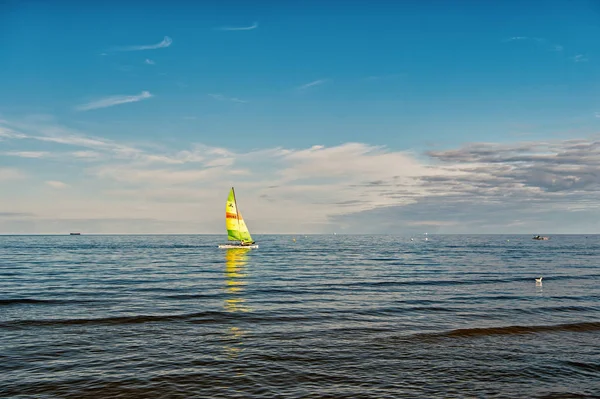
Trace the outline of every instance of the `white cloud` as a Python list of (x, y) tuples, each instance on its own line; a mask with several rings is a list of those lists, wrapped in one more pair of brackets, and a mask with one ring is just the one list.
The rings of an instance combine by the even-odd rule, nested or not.
[(25, 158), (41, 158), (46, 156), (50, 154), (48, 152), (40, 151), (11, 151), (2, 153), (4, 155), (20, 157)]
[(218, 175), (213, 172), (224, 172), (220, 170), (209, 169), (193, 170), (188, 169), (184, 170), (162, 169), (147, 169), (139, 167), (124, 167), (107, 166), (98, 169), (95, 173), (98, 177), (107, 178), (122, 182), (156, 184), (164, 184), (175, 185), (185, 183), (200, 182), (216, 178)]
[[(6, 127), (0, 126), (0, 141), (2, 138), (9, 139), (15, 139), (13, 138), (19, 139), (26, 138), (26, 135), (22, 134), (23, 133), (18, 133), (13, 130)], [(4, 121), (0, 121), (0, 122), (4, 122), (5, 123)]]
[(145, 59), (145, 63), (149, 65), (155, 65), (155, 61), (154, 61), (150, 59)]
[(587, 62), (588, 60), (583, 54), (579, 54), (573, 57), (574, 62)]
[(321, 85), (328, 82), (330, 80), (328, 79), (319, 79), (305, 84), (298, 87), (297, 89), (300, 90), (305, 90), (311, 87)]
[(227, 101), (241, 103), (247, 103), (247, 101), (239, 99), (240, 98), (231, 97), (227, 97), (221, 94), (209, 94), (209, 96), (216, 100), (221, 101)]
[(10, 137), (13, 139), (32, 140), (85, 148), (90, 150), (73, 151), (66, 153), (55, 153), (35, 151), (15, 151), (4, 153), (4, 155), (27, 157), (48, 157), (68, 159), (75, 158), (91, 161), (109, 160), (134, 161), (141, 164), (153, 164), (157, 163), (172, 164), (197, 163), (205, 159), (204, 154), (224, 157), (233, 155), (223, 148), (195, 145), (189, 150), (174, 151), (161, 154), (153, 154), (139, 148), (98, 137), (86, 136), (76, 131), (55, 125), (39, 124), (28, 124), (18, 123), (13, 125), (26, 130), (34, 131), (38, 134), (29, 135), (18, 133), (14, 130)]
[(49, 136), (29, 136), (28, 138), (34, 139), (36, 140), (50, 142), (68, 145), (95, 148), (110, 148), (113, 146), (110, 142), (99, 139), (78, 136), (76, 135), (64, 135), (60, 134), (56, 135), (49, 132)]
[(171, 38), (167, 36), (160, 42), (155, 44), (149, 45), (138, 45), (119, 47), (114, 48), (113, 51), (135, 51), (148, 50), (164, 48), (171, 46), (172, 42)]
[(102, 153), (95, 151), (74, 151), (69, 154), (70, 156), (78, 158), (87, 159), (98, 159), (102, 157)]
[(143, 91), (138, 95), (120, 95), (112, 96), (93, 101), (89, 103), (81, 105), (76, 107), (77, 110), (82, 111), (86, 111), (95, 109), (104, 108), (127, 103), (136, 102), (153, 97), (153, 95), (148, 91)]
[(46, 181), (45, 184), (53, 188), (58, 189), (62, 189), (67, 187), (69, 186), (65, 183), (60, 181), (49, 180), (51, 181)]
[(249, 26), (233, 27), (226, 27), (228, 26), (217, 28), (218, 30), (229, 31), (242, 31), (253, 30), (259, 27), (258, 22), (254, 22), (253, 24)]

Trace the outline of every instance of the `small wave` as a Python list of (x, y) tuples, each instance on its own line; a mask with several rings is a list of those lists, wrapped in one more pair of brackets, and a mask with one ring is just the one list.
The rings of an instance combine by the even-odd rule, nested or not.
[(585, 312), (596, 311), (598, 308), (595, 306), (549, 306), (545, 307), (539, 307), (535, 309), (528, 309), (523, 312), (530, 313), (546, 313), (548, 314), (569, 312), (567, 313), (576, 312)]
[(560, 391), (562, 392), (550, 393), (546, 394), (542, 396), (539, 396), (539, 399), (582, 399), (599, 398), (599, 396), (591, 396), (587, 394), (583, 394), (564, 392)]
[(0, 306), (16, 305), (21, 304), (43, 304), (54, 303), (57, 301), (51, 300), (44, 300), (29, 298), (17, 298), (15, 299), (0, 299)]
[(368, 316), (373, 316), (392, 315), (406, 313), (428, 313), (432, 312), (439, 313), (456, 313), (462, 309), (454, 307), (434, 306), (414, 306), (410, 307), (402, 306), (397, 306), (399, 307), (371, 308), (363, 309), (352, 312), (357, 315)]
[(99, 318), (65, 319), (18, 320), (5, 322), (0, 322), (0, 328), (14, 328), (27, 327), (50, 326), (94, 325), (110, 325), (137, 324), (151, 322), (163, 322), (192, 320), (196, 322), (222, 322), (230, 316), (223, 312), (201, 312), (199, 313), (172, 315), (137, 315)]
[(195, 294), (178, 294), (166, 295), (162, 297), (166, 299), (187, 300), (204, 299), (209, 298), (213, 299), (227, 296), (227, 295), (221, 292), (215, 292), (217, 293)]
[(254, 294), (254, 295), (267, 294), (271, 295), (274, 294), (299, 295), (297, 296), (306, 295), (307, 291), (303, 290), (295, 289), (297, 290), (286, 287), (270, 287), (268, 288), (264, 288), (248, 289), (248, 292)]
[(18, 329), (36, 327), (58, 327), (84, 325), (122, 325), (131, 324), (154, 323), (185, 322), (195, 324), (203, 324), (226, 323), (230, 321), (243, 321), (251, 323), (272, 322), (291, 322), (326, 319), (332, 316), (326, 312), (320, 315), (315, 315), (307, 316), (287, 311), (282, 314), (276, 314), (272, 312), (268, 314), (254, 313), (250, 312), (245, 314), (215, 311), (205, 311), (196, 313), (168, 315), (138, 315), (97, 318), (63, 319), (45, 319), (17, 320), (0, 322), (0, 329)]
[[(596, 279), (600, 276), (597, 274), (591, 274), (583, 275), (579, 274), (581, 275), (566, 275), (548, 276), (544, 276), (544, 282), (547, 282), (549, 280), (555, 281), (572, 280), (583, 280)], [(528, 281), (532, 279), (530, 278), (522, 278), (522, 280), (526, 280)]]
[(478, 303), (490, 301), (501, 301), (514, 300), (525, 301), (530, 300), (535, 297), (526, 297), (522, 295), (485, 295), (471, 296), (464, 295), (460, 296), (452, 296), (447, 298), (447, 301), (453, 303)]
[(587, 332), (600, 330), (600, 322), (585, 322), (583, 323), (564, 324), (554, 325), (522, 326), (490, 327), (484, 328), (477, 328), (457, 329), (445, 332), (435, 333), (417, 334), (416, 336), (426, 339), (431, 338), (455, 338), (478, 337), (497, 335), (516, 335), (537, 333), (550, 332)]
[(0, 299), (0, 306), (7, 306), (27, 304), (45, 305), (54, 304), (68, 304), (83, 303), (96, 302), (89, 300), (69, 300), (47, 299), (25, 298), (16, 298), (12, 299)]
[(574, 369), (585, 372), (588, 372), (593, 374), (598, 373), (600, 373), (600, 363), (588, 363), (576, 361), (564, 361), (563, 363)]

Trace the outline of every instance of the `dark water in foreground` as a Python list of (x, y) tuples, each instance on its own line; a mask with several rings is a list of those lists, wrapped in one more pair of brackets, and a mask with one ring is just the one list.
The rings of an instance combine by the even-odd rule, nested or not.
[[(408, 237), (364, 236), (295, 236), (256, 236), (260, 250), (227, 250), (215, 248), (223, 236), (0, 236), (0, 398), (353, 398), (600, 398), (600, 236), (553, 236), (550, 241), (534, 241), (528, 236), (432, 236), (425, 242), (422, 235), (411, 242)], [(542, 287), (535, 284), (534, 277), (544, 276)]]

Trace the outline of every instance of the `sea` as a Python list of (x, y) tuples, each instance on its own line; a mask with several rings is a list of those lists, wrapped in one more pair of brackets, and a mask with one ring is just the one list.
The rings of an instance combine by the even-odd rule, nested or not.
[(216, 245), (225, 241), (224, 235), (88, 235), (74, 236), (0, 236), (0, 398), (510, 398), (600, 398), (600, 235), (552, 235), (549, 241), (535, 241), (528, 235), (255, 235), (259, 249), (219, 249)]

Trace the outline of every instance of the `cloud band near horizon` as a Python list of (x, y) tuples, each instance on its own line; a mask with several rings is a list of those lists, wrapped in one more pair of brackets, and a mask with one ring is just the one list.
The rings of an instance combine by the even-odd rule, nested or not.
[[(303, 149), (273, 148), (243, 152), (197, 144), (182, 150), (146, 150), (141, 147), (83, 134), (61, 127), (10, 125), (3, 124), (2, 131), (15, 150), (1, 156), (22, 157), (22, 168), (0, 169), (0, 180), (12, 198), (0, 199), (0, 205), (5, 212), (38, 215), (40, 223), (58, 213), (73, 220), (86, 219), (92, 216), (113, 219), (159, 220), (162, 226), (197, 228), (205, 232), (221, 231), (223, 197), (230, 186), (235, 186), (243, 203), (242, 208), (251, 228), (257, 232), (374, 232), (386, 231), (391, 223), (403, 222), (403, 230), (425, 227), (431, 232), (481, 231), (483, 225), (492, 226), (499, 232), (543, 226), (546, 220), (564, 219), (561, 225), (564, 229), (583, 212), (587, 215), (587, 226), (593, 219), (600, 202), (600, 141), (591, 139), (515, 143), (511, 144), (475, 143), (456, 148), (417, 154), (364, 143), (349, 143), (328, 147), (318, 145)], [(53, 164), (74, 163), (85, 177), (81, 180), (59, 168), (51, 175), (42, 165), (50, 160)], [(38, 195), (14, 200), (21, 184), (31, 185), (39, 181)], [(35, 143), (52, 143), (60, 147), (34, 152), (29, 148)], [(45, 198), (44, 189), (53, 189), (52, 195), (60, 199), (51, 203), (31, 198)]]

